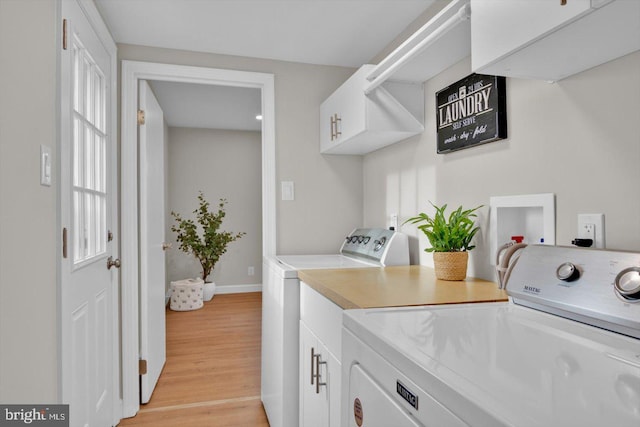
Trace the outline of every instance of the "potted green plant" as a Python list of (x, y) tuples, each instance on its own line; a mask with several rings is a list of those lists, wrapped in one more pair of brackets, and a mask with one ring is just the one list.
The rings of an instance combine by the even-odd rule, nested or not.
[(447, 280), (464, 280), (466, 275), (469, 251), (476, 247), (470, 243), (480, 228), (474, 224), (475, 213), (482, 205), (472, 209), (464, 209), (461, 205), (447, 217), (445, 214), (446, 204), (439, 207), (430, 202), (435, 209), (435, 216), (430, 216), (422, 212), (414, 217), (407, 219), (404, 223), (419, 224), (417, 228), (425, 234), (430, 243), (431, 247), (425, 249), (426, 252), (433, 252), (435, 273), (438, 279)]
[(228, 244), (244, 236), (245, 232), (234, 233), (225, 231), (220, 231), (220, 227), (226, 214), (225, 209), (226, 199), (220, 199), (217, 212), (209, 211), (210, 204), (205, 199), (201, 190), (198, 195), (199, 207), (193, 211), (197, 220), (185, 219), (179, 214), (172, 211), (171, 215), (175, 218), (176, 223), (170, 229), (177, 234), (176, 238), (179, 243), (179, 249), (186, 253), (194, 255), (200, 263), (202, 270), (202, 278), (205, 283), (204, 296), (205, 301), (211, 300), (215, 292), (215, 283), (209, 277), (220, 258), (227, 250)]

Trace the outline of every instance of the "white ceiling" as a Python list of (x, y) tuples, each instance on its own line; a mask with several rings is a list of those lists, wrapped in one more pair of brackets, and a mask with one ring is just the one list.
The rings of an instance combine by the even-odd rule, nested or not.
[(174, 127), (204, 128), (219, 129), (261, 131), (261, 122), (256, 119), (256, 115), (261, 114), (261, 94), (259, 89), (169, 82), (149, 81), (150, 85), (163, 110), (168, 125)]
[[(369, 61), (399, 35), (407, 26), (436, 1), (449, 0), (95, 0), (116, 42), (167, 48), (316, 64), (357, 67)], [(205, 96), (202, 86), (197, 90), (184, 87), (179, 90), (169, 83), (152, 86), (172, 126), (186, 125), (172, 111), (183, 112), (195, 104), (188, 99), (174, 100), (173, 96), (191, 94), (202, 91), (201, 96)], [(224, 94), (226, 105), (210, 107), (215, 111), (208, 116), (230, 123), (237, 118), (237, 111), (232, 114), (230, 101)], [(195, 108), (187, 116), (198, 116), (207, 109)], [(254, 109), (255, 105), (245, 105), (240, 109), (248, 111)], [(181, 102), (182, 107), (169, 107), (172, 102)], [(226, 118), (222, 115), (226, 110), (230, 113)], [(255, 120), (254, 112), (250, 119)]]

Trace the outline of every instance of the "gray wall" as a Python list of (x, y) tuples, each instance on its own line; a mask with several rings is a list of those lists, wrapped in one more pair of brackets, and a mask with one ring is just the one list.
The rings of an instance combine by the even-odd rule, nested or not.
[[(430, 212), (428, 201), (471, 207), (484, 203), (481, 221), (482, 229), (477, 249), (471, 252), (470, 274), (493, 280), (494, 274), (488, 263), (494, 254), (489, 253), (488, 205), (490, 196), (542, 193), (556, 193), (556, 244), (568, 246), (577, 233), (577, 213), (605, 213), (607, 247), (640, 251), (640, 200), (637, 196), (640, 179), (640, 139), (637, 129), (640, 111), (640, 51), (552, 84), (544, 82), (519, 79), (507, 79), (508, 139), (444, 155), (436, 155), (435, 92), (471, 73), (470, 60), (464, 60), (425, 83), (426, 128), (423, 134), (370, 154), (364, 158), (364, 224), (371, 225), (386, 221), (390, 213), (398, 212), (401, 221), (422, 211)], [(420, 238), (420, 251), (414, 239), (413, 257), (423, 265), (432, 265), (431, 255), (421, 252), (427, 242), (414, 227), (407, 225), (401, 230)]]
[[(118, 45), (120, 59), (144, 61), (271, 73), (275, 76), (276, 157), (277, 203), (277, 252), (281, 254), (324, 253), (336, 253), (345, 235), (362, 223), (362, 158), (357, 156), (324, 156), (319, 153), (319, 106), (333, 91), (353, 73), (353, 69), (203, 53), (129, 45)], [(284, 181), (294, 181), (296, 199), (292, 201), (280, 201), (280, 182)]]
[[(57, 147), (56, 42), (58, 36), (56, 3), (52, 1), (30, 0), (1, 0), (0, 5), (0, 270), (0, 403), (56, 402), (58, 398), (57, 305), (56, 231), (57, 163)], [(53, 156), (53, 185), (49, 187), (40, 186), (39, 157), (41, 144), (50, 146)]]
[[(168, 179), (169, 194), (168, 210), (177, 212), (185, 218), (194, 218), (193, 212), (198, 206), (197, 196), (199, 190), (203, 191), (212, 211), (217, 210), (219, 199), (224, 198), (228, 202), (225, 208), (226, 214), (221, 230), (233, 232), (243, 231), (248, 233), (240, 239), (229, 244), (227, 252), (217, 264), (211, 277), (219, 286), (239, 284), (260, 284), (262, 259), (261, 132), (181, 128), (170, 127), (169, 132)], [(175, 221), (172, 217), (167, 223), (168, 241), (173, 242), (173, 249), (167, 252), (169, 281), (201, 276), (201, 267), (194, 257), (179, 250), (174, 233), (170, 230)], [(248, 266), (254, 266), (255, 276), (248, 276)]]

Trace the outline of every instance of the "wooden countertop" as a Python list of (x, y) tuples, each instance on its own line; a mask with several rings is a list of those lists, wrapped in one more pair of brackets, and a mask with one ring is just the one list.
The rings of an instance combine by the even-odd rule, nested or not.
[(483, 302), (507, 301), (506, 291), (498, 289), (496, 283), (469, 277), (463, 281), (444, 281), (436, 279), (434, 270), (424, 266), (413, 265), (378, 268), (336, 269), (301, 270), (298, 273), (299, 279), (344, 309), (441, 304)]

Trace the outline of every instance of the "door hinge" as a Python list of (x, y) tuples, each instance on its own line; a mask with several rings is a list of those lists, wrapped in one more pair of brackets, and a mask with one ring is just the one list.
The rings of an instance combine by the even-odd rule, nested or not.
[(62, 46), (63, 50), (67, 50), (67, 20), (65, 19), (63, 19), (62, 28)]
[(137, 121), (138, 125), (144, 125), (145, 123), (145, 114), (144, 110), (138, 110), (137, 115)]
[(139, 361), (139, 375), (143, 375), (147, 374), (147, 360), (141, 359)]
[(65, 226), (62, 231), (62, 257), (66, 259), (68, 255), (67, 252), (67, 229)]

